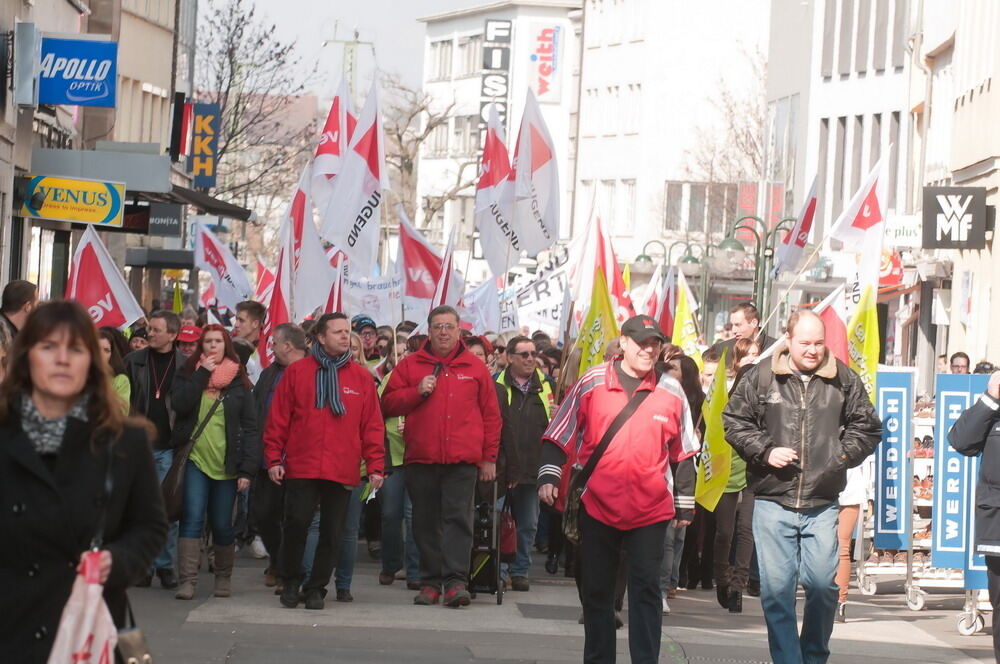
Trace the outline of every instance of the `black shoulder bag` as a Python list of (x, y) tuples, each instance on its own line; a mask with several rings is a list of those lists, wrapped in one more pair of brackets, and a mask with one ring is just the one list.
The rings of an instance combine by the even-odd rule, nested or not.
[(183, 508), (183, 493), (184, 473), (189, 456), (195, 442), (200, 436), (220, 405), (226, 397), (228, 392), (228, 387), (211, 406), (207, 415), (200, 423), (188, 441), (175, 450), (170, 467), (161, 484), (164, 506), (168, 523), (171, 523), (180, 519)]
[(596, 467), (611, 441), (628, 419), (632, 416), (639, 406), (650, 394), (653, 390), (645, 390), (637, 388), (626, 405), (611, 423), (591, 455), (586, 465), (581, 469), (573, 468), (563, 516), (563, 531), (566, 538), (574, 544), (579, 544), (580, 540), (579, 517), (581, 499), (587, 484)]

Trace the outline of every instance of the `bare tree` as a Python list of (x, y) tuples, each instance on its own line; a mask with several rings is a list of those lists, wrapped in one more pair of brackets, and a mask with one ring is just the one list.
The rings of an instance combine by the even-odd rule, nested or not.
[(297, 102), (306, 92), (316, 67), (309, 70), (296, 53), (294, 43), (283, 43), (275, 37), (275, 26), (259, 18), (252, 0), (210, 0), (204, 27), (199, 30), (199, 53), (196, 77), (199, 101), (219, 104), (221, 118), (217, 157), (217, 185), (214, 193), (221, 198), (240, 204), (265, 200), (273, 196), (287, 196), (308, 156), (315, 130), (315, 117), (295, 117)]

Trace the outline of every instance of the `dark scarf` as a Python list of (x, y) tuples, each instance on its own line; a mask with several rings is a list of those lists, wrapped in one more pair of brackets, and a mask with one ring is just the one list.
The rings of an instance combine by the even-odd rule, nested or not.
[(351, 359), (351, 354), (349, 350), (339, 357), (333, 357), (326, 353), (320, 344), (314, 343), (311, 348), (311, 353), (320, 366), (316, 374), (316, 408), (321, 409), (328, 405), (334, 414), (340, 416), (347, 412), (341, 399), (338, 370), (346, 365)]

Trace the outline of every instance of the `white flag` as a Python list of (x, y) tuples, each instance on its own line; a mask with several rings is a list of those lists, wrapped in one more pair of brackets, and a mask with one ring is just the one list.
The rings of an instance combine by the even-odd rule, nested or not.
[(885, 210), (883, 206), (886, 200), (887, 180), (882, 168), (881, 158), (873, 167), (831, 228), (830, 237), (843, 242), (845, 251), (860, 251), (872, 236), (868, 231), (885, 220)]
[(313, 220), (310, 192), (310, 182), (311, 168), (307, 166), (300, 177), (299, 183), (279, 226), (279, 240), (291, 259), (289, 274), (290, 300), (289, 305), (291, 321), (300, 321), (325, 305), (336, 275), (322, 245)]
[(357, 118), (347, 86), (346, 79), (342, 79), (332, 103), (316, 148), (312, 164), (312, 191), (318, 210), (325, 211), (333, 191), (335, 178), (340, 172), (344, 157), (348, 151), (352, 134), (357, 122)]
[(515, 227), (522, 248), (530, 256), (536, 255), (556, 242), (559, 234), (559, 205), (560, 189), (554, 143), (548, 130), (533, 92), (529, 88), (521, 123), (514, 155), (511, 177), (515, 182), (516, 206), (514, 216)]
[(783, 271), (794, 271), (797, 267), (811, 230), (817, 206), (817, 196), (816, 192), (818, 176), (815, 176), (807, 198), (793, 227), (776, 249), (774, 264), (770, 278), (775, 278)]
[(217, 239), (204, 222), (198, 220), (196, 224), (196, 236), (194, 264), (209, 273), (214, 283), (216, 302), (234, 311), (237, 304), (251, 298), (254, 292), (244, 268), (240, 265), (227, 247)]
[(380, 235), (383, 192), (389, 188), (385, 175), (384, 144), (378, 101), (377, 86), (374, 81), (354, 132), (348, 152), (341, 165), (341, 173), (336, 177), (333, 194), (320, 213), (323, 225), (320, 230), (321, 235), (346, 253), (351, 262), (352, 275), (365, 276), (374, 274), (377, 264)]
[(123, 329), (144, 315), (143, 311), (111, 256), (92, 225), (88, 225), (75, 252), (70, 269), (65, 297), (79, 302), (87, 310), (96, 327), (107, 326)]
[(504, 134), (495, 103), (490, 112), (475, 199), (475, 224), (480, 233), (480, 242), (485, 257), (494, 275), (502, 275), (512, 266), (519, 262), (521, 249), (519, 237), (513, 225), (514, 199), (514, 183), (510, 179), (511, 172)]
[(472, 333), (477, 334), (482, 334), (488, 331), (499, 332), (501, 327), (501, 306), (500, 295), (496, 278), (491, 278), (463, 295), (463, 320), (472, 324)]

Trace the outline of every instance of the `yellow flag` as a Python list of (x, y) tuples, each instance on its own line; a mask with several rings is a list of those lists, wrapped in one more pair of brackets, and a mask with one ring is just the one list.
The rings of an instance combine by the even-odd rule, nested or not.
[(672, 335), (672, 343), (680, 347), (686, 355), (694, 360), (700, 369), (703, 367), (702, 357), (698, 344), (698, 333), (693, 311), (690, 305), (690, 295), (688, 286), (682, 270), (677, 269), (677, 285), (676, 306), (674, 318), (674, 325)]
[(623, 270), (623, 280), (625, 287), (626, 292), (631, 290), (630, 280), (631, 282), (630, 273), (630, 267), (627, 263)]
[(609, 342), (618, 336), (619, 332), (606, 280), (602, 271), (597, 269), (591, 296), (591, 303), (581, 327), (577, 343), (581, 350), (579, 373), (580, 377), (592, 367), (602, 363), (605, 350)]
[(855, 289), (860, 294), (847, 326), (849, 365), (860, 377), (873, 403), (876, 396), (875, 392), (880, 346), (880, 339), (877, 306), (877, 293), (881, 256), (881, 237), (872, 237), (870, 243), (862, 249)]
[(179, 281), (175, 281), (174, 285), (172, 309), (174, 313), (179, 314), (183, 311), (183, 303), (180, 283)]
[(726, 380), (726, 353), (723, 352), (707, 399), (703, 405), (702, 410), (705, 424), (706, 434), (697, 469), (695, 500), (707, 510), (714, 511), (729, 481), (733, 450), (725, 439), (722, 414), (728, 402), (728, 394)]

